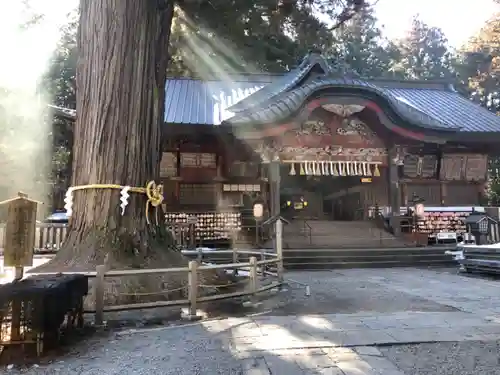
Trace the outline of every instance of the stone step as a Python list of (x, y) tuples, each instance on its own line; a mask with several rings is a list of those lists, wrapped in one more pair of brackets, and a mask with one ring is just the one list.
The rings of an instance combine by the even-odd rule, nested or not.
[(451, 250), (454, 248), (450, 246), (438, 246), (434, 247), (413, 247), (376, 249), (374, 248), (356, 248), (350, 249), (336, 248), (296, 249), (284, 249), (283, 252), (285, 257), (291, 258), (300, 256), (315, 257), (351, 257), (355, 258), (360, 257), (366, 257), (377, 256), (381, 257), (412, 256), (419, 255), (417, 256), (444, 255), (445, 250)]
[[(403, 239), (397, 238), (384, 230), (376, 227), (374, 222), (370, 221), (337, 221), (315, 220), (308, 220), (306, 226), (302, 220), (294, 220), (289, 225), (284, 226), (283, 237), (284, 248), (294, 249), (303, 248), (334, 248), (341, 247), (345, 248), (352, 247), (398, 247), (405, 246), (407, 242)], [(271, 246), (272, 242), (267, 242), (265, 247)]]
[(283, 250), (284, 262), (285, 268), (292, 269), (317, 269), (352, 268), (382, 267), (435, 266), (449, 266), (457, 263), (452, 256), (443, 253), (447, 250), (451, 250), (453, 247), (428, 247), (424, 248), (373, 249), (317, 249)]
[[(437, 247), (411, 248), (378, 249), (374, 248), (332, 249), (309, 249), (283, 250), (284, 262), (285, 269), (326, 269), (359, 268), (406, 267), (439, 267), (455, 265), (458, 264), (451, 255), (444, 254), (446, 250), (453, 250), (453, 246), (435, 246)], [(215, 251), (207, 255), (207, 261), (218, 263), (232, 263), (232, 253), (218, 253)], [(249, 262), (249, 255), (240, 254), (238, 260), (241, 262)], [(191, 254), (189, 258), (196, 259), (196, 254)]]
[(367, 268), (382, 268), (405, 267), (447, 267), (456, 265), (455, 261), (448, 259), (436, 259), (430, 260), (426, 259), (424, 260), (402, 261), (399, 260), (395, 261), (357, 261), (351, 262), (347, 261), (341, 262), (318, 262), (296, 263), (289, 263), (285, 262), (284, 265), (285, 269), (290, 270), (311, 270), (342, 269)]
[(290, 249), (313, 248), (331, 248), (354, 247), (367, 247), (371, 248), (376, 247), (399, 247), (406, 246), (406, 242), (394, 237), (369, 237), (367, 236), (361, 237), (361, 235), (356, 236), (342, 237), (333, 235), (329, 236), (315, 236), (307, 237), (298, 235), (292, 236), (288, 236), (284, 235), (283, 242), (285, 248)]

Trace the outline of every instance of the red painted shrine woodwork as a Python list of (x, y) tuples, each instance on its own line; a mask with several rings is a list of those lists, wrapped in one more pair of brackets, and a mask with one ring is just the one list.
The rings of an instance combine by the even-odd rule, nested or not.
[(269, 127), (258, 134), (254, 133), (248, 136), (256, 151), (262, 156), (263, 160), (272, 160), (278, 158), (283, 163), (291, 164), (292, 172), (295, 170), (297, 174), (314, 175), (353, 176), (380, 176), (380, 166), (387, 166), (387, 150), (383, 142), (372, 129), (353, 114), (345, 117), (318, 107), (304, 123), (299, 124), (293, 123)]

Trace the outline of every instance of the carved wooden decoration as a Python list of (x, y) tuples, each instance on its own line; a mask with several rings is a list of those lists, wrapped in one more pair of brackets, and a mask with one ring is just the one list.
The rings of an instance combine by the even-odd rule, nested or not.
[(361, 112), (365, 107), (366, 106), (356, 105), (348, 105), (330, 104), (326, 104), (322, 106), (322, 107), (328, 111), (332, 112), (342, 117), (347, 117), (351, 116), (356, 113)]
[(370, 128), (356, 117), (343, 118), (335, 114), (326, 112), (320, 116), (313, 116), (303, 124), (297, 125), (281, 134), (263, 139), (255, 144), (254, 148), (264, 161), (269, 161), (276, 157), (283, 161), (340, 161), (363, 162), (375, 162), (387, 166), (387, 150), (384, 144)]
[(360, 120), (354, 117), (350, 118), (343, 119), (340, 127), (336, 128), (336, 134), (342, 136), (353, 136), (355, 141), (359, 137), (361, 138), (369, 143), (377, 138), (376, 134), (364, 123)]

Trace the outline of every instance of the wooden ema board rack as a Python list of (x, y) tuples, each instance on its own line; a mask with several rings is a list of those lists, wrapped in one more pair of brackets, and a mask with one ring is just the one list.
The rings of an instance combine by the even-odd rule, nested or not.
[(419, 233), (426, 233), (430, 235), (435, 235), (442, 232), (447, 233), (463, 233), (466, 231), (465, 218), (469, 216), (471, 212), (441, 211), (429, 211), (424, 213), (424, 217), (418, 220), (416, 228)]
[(232, 238), (237, 232), (241, 231), (242, 224), (241, 213), (237, 212), (213, 212), (197, 213), (175, 212), (169, 212), (165, 216), (167, 226), (176, 227), (175, 229), (188, 233), (190, 224), (194, 226), (195, 239), (198, 241), (207, 241), (228, 240)]

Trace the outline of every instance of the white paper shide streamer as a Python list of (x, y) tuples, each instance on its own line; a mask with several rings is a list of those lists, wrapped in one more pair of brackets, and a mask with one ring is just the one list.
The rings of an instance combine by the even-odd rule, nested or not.
[(65, 196), (64, 201), (65, 205), (64, 207), (66, 211), (67, 216), (70, 217), (72, 216), (73, 195), (73, 189), (71, 188), (69, 188), (66, 193)]
[(121, 215), (123, 216), (125, 212), (126, 207), (128, 204), (128, 199), (130, 195), (128, 193), (131, 187), (130, 186), (126, 186), (122, 188), (120, 192), (120, 199), (121, 203), (120, 205), (121, 211)]

